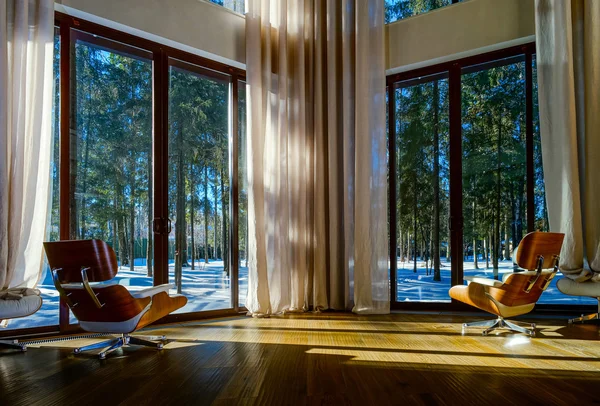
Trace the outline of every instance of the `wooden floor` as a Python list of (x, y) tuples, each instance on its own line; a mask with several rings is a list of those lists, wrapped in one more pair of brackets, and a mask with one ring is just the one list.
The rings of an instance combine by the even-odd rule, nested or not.
[[(0, 405), (129, 404), (134, 405), (159, 404), (255, 404), (278, 405), (305, 404), (377, 404), (446, 404), (467, 405), (556, 404), (575, 405), (600, 404), (600, 338), (598, 324), (567, 326), (566, 320), (537, 319), (538, 333), (535, 338), (505, 332), (483, 337), (477, 329), (461, 335), (461, 322), (482, 318), (434, 314), (394, 314), (386, 316), (360, 316), (336, 313), (295, 315), (265, 319), (241, 317), (167, 326), (152, 330), (152, 334), (161, 332), (180, 341), (168, 343), (163, 351), (137, 347), (121, 349), (102, 362), (92, 355), (72, 355), (70, 350), (46, 347), (29, 349), (27, 353), (0, 350)], [(82, 344), (80, 340), (51, 344), (64, 347)]]

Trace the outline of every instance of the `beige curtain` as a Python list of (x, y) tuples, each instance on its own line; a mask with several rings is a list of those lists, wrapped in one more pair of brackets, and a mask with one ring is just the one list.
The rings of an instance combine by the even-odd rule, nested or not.
[(52, 74), (54, 3), (50, 0), (0, 0), (0, 290), (16, 287), (34, 287), (39, 279), (42, 261), (42, 244), (45, 233), (50, 178), (52, 97)]
[(561, 271), (570, 278), (581, 281), (591, 278), (600, 282), (600, 197), (600, 0), (536, 0), (536, 30), (539, 94), (540, 125), (545, 182), (550, 228), (554, 231), (564, 232), (566, 236), (561, 256)]
[(387, 208), (384, 39), (384, 0), (249, 0), (246, 18), (246, 55), (249, 101), (248, 111), (249, 253), (249, 279), (247, 308), (255, 315), (314, 309), (350, 309), (359, 313), (389, 313), (389, 293), (387, 247)]

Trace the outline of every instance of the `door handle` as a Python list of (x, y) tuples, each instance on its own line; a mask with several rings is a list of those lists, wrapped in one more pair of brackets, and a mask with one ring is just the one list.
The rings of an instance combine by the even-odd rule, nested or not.
[(166, 218), (166, 219), (159, 217), (157, 217), (153, 219), (153, 232), (156, 234), (170, 234), (172, 230), (172, 223), (170, 218)]

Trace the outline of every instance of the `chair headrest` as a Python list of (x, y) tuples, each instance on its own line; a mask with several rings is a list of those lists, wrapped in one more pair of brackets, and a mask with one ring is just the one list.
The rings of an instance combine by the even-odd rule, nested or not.
[(101, 240), (65, 240), (67, 241), (45, 242), (44, 246), (50, 267), (53, 269), (62, 269), (58, 273), (59, 279), (61, 283), (67, 283), (82, 282), (81, 268), (89, 268), (87, 274), (89, 282), (99, 282), (111, 279), (117, 274), (118, 266), (115, 254), (113, 250), (108, 244)]

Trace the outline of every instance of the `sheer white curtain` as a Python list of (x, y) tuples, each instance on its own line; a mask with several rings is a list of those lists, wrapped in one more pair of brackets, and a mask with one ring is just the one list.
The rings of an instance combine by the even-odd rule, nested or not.
[(536, 0), (536, 38), (539, 92), (540, 125), (545, 182), (550, 228), (566, 234), (561, 256), (561, 270), (568, 277), (580, 281), (591, 278), (600, 282), (600, 197), (600, 0)]
[(248, 135), (249, 229), (249, 284), (246, 304), (250, 312), (255, 315), (314, 309), (350, 309), (359, 313), (389, 313), (385, 106), (384, 27), (384, 0), (249, 0), (246, 17), (247, 73), (249, 96)]
[(52, 73), (54, 5), (52, 0), (0, 0), (0, 290), (18, 287), (34, 287), (39, 279), (42, 262), (42, 244), (45, 233), (50, 178), (51, 140)]

